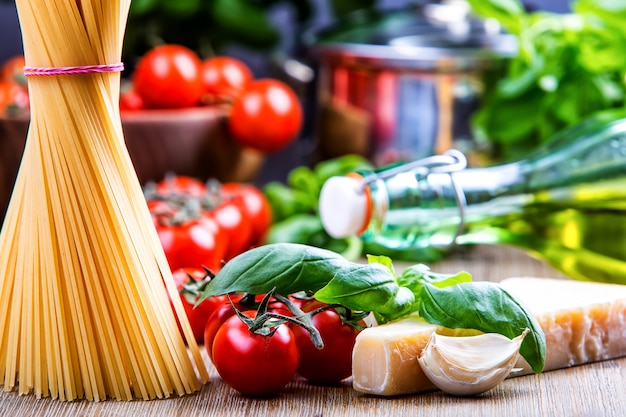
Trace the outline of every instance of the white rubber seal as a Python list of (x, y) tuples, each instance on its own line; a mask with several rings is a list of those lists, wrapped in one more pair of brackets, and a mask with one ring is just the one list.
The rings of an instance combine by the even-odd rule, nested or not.
[(332, 177), (326, 181), (321, 190), (319, 202), (319, 211), (322, 223), (326, 231), (331, 237), (338, 238), (343, 238), (357, 235), (365, 225), (368, 200), (362, 189), (362, 182), (355, 178), (343, 176), (337, 177)]

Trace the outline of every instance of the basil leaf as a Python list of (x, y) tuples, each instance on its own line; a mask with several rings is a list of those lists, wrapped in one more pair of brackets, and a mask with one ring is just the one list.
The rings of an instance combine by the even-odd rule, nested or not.
[(211, 8), (210, 13), (221, 30), (230, 35), (231, 40), (237, 40), (253, 47), (258, 48), (272, 48), (280, 41), (280, 35), (277, 29), (264, 9), (256, 3), (245, 0), (214, 0), (208, 3)]
[(199, 12), (202, 7), (202, 0), (178, 0), (174, 2), (169, 0), (167, 1), (162, 1), (159, 3), (163, 9), (164, 13), (165, 13), (176, 18), (180, 18), (184, 19), (194, 15)]
[(296, 243), (307, 244), (312, 241), (313, 235), (324, 233), (324, 229), (319, 217), (311, 214), (297, 214), (273, 224), (264, 241), (269, 244), (280, 243)]
[(520, 19), (526, 14), (524, 8), (521, 2), (517, 0), (469, 0), (468, 2), (474, 12), (486, 18), (493, 18), (499, 21), (511, 32), (515, 34), (519, 33), (521, 29)]
[(573, 8), (576, 13), (594, 15), (610, 27), (610, 29), (618, 31), (625, 35), (626, 35), (626, 30), (623, 23), (626, 18), (626, 4), (624, 4), (623, 0), (579, 0), (573, 4)]
[(339, 254), (348, 260), (355, 261), (361, 257), (363, 250), (363, 241), (358, 237), (351, 237), (340, 239), (333, 238), (324, 230), (320, 217), (312, 214), (297, 214), (284, 220), (274, 223), (268, 232), (264, 240), (265, 244), (288, 243), (299, 243), (326, 249), (335, 252)]
[(501, 98), (513, 100), (522, 96), (535, 88), (541, 76), (546, 72), (544, 59), (542, 56), (538, 56), (532, 60), (528, 66), (519, 68), (515, 72), (511, 71), (511, 73), (507, 78), (503, 78), (496, 86), (496, 92)]
[(265, 245), (249, 250), (234, 258), (225, 265), (211, 281), (203, 293), (200, 301), (214, 295), (218, 295), (236, 292), (244, 292), (254, 294), (265, 294), (274, 288), (277, 294), (287, 295), (301, 291), (316, 291), (324, 286), (337, 274), (345, 270), (350, 271), (354, 265), (338, 254), (328, 250), (302, 244), (288, 243), (278, 243)]
[(415, 264), (404, 269), (401, 275), (398, 279), (398, 282), (403, 286), (409, 287), (415, 290), (420, 288), (422, 284), (429, 283), (440, 288), (455, 285), (459, 283), (472, 281), (472, 276), (468, 272), (462, 271), (456, 274), (445, 274), (432, 272), (428, 266), (423, 264)]
[(263, 192), (269, 203), (272, 209), (273, 221), (278, 222), (298, 214), (310, 214), (312, 204), (309, 196), (301, 191), (290, 188), (279, 182), (270, 182), (263, 187)]
[(399, 286), (393, 274), (387, 266), (378, 263), (354, 264), (351, 268), (343, 270), (341, 274), (337, 274), (327, 285), (313, 295), (317, 300), (331, 304), (340, 304), (352, 310), (365, 311), (371, 311), (378, 315), (383, 322), (394, 319), (410, 313), (415, 302), (415, 295), (407, 288)]
[(372, 264), (373, 263), (377, 263), (386, 266), (394, 277), (396, 277), (396, 275), (391, 258), (387, 256), (381, 255), (372, 255), (368, 254), (366, 255), (368, 262), (368, 263)]
[(325, 160), (315, 164), (314, 171), (321, 185), (333, 176), (344, 175), (354, 172), (367, 171), (373, 170), (373, 166), (370, 161), (360, 155), (352, 154), (348, 154), (343, 156), (332, 159)]
[(133, 0), (130, 7), (129, 14), (132, 16), (136, 16), (143, 15), (149, 12), (158, 7), (158, 0)]
[(385, 246), (369, 241), (365, 241), (363, 253), (374, 253), (378, 255), (385, 255), (393, 257), (394, 261), (417, 262), (423, 262), (434, 263), (441, 260), (445, 252), (440, 249), (431, 246), (410, 248), (406, 249), (391, 249)]
[(523, 341), (520, 349), (520, 353), (530, 365), (534, 372), (539, 373), (543, 370), (546, 353), (546, 346), (545, 335), (533, 315), (517, 300), (497, 284), (489, 282), (473, 282), (459, 284), (443, 288), (428, 284), (423, 285), (420, 294), (419, 315), (429, 323), (455, 329), (459, 328), (479, 330), (483, 332), (498, 333), (510, 338), (518, 337), (527, 327), (530, 331)]
[(317, 208), (315, 205), (321, 189), (321, 184), (312, 169), (306, 166), (299, 166), (292, 169), (289, 173), (287, 179), (287, 184), (293, 188), (293, 189), (301, 191), (312, 198), (315, 197), (313, 208)]

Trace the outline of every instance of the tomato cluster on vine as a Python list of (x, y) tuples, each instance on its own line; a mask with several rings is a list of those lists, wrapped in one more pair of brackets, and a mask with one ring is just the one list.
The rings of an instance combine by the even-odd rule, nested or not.
[(211, 180), (206, 183), (188, 176), (174, 175), (166, 178), (157, 183), (147, 184), (144, 188), (148, 206), (158, 235), (171, 269), (176, 270), (182, 268), (207, 268), (216, 273), (223, 264), (235, 256), (261, 243), (272, 222), (272, 214), (270, 205), (261, 191), (253, 185), (238, 182), (226, 183)]
[(202, 343), (204, 335), (204, 328), (209, 316), (217, 306), (227, 300), (226, 296), (213, 298), (196, 307), (198, 297), (210, 276), (218, 272), (222, 265), (235, 256), (254, 246), (261, 244), (272, 222), (272, 214), (270, 205), (261, 191), (253, 185), (238, 182), (222, 183), (212, 180), (204, 182), (190, 176), (174, 175), (165, 178), (159, 182), (147, 184), (144, 189), (148, 207), (158, 236), (179, 291), (187, 316), (197, 341)]
[(302, 298), (301, 294), (285, 297), (272, 293), (265, 295), (237, 294), (202, 297), (203, 291), (214, 277), (209, 269), (182, 268), (173, 272), (174, 280), (180, 293), (187, 316), (197, 343), (203, 344), (208, 356), (223, 381), (231, 387), (245, 396), (258, 397), (272, 396), (280, 392), (298, 375), (310, 383), (324, 385), (336, 384), (350, 377), (352, 372), (352, 351), (358, 334), (365, 325), (362, 313), (355, 313), (341, 306), (322, 303), (312, 298)]
[(246, 396), (261, 397), (277, 394), (298, 375), (311, 383), (320, 384), (335, 384), (349, 377), (352, 370), (352, 350), (362, 322), (361, 317), (340, 306), (330, 306), (299, 294), (285, 297), (279, 294), (257, 295), (235, 294), (203, 297), (204, 290), (225, 263), (252, 247), (260, 244), (272, 221), (270, 206), (262, 193), (252, 185), (236, 183), (203, 182), (187, 176), (172, 176), (145, 187), (145, 194), (155, 227), (169, 264), (196, 342), (203, 345), (215, 368), (226, 384)]
[(336, 384), (352, 375), (352, 352), (358, 333), (364, 325), (362, 315), (354, 313), (340, 306), (328, 305), (313, 299), (302, 299), (295, 296), (285, 297), (269, 293), (262, 299), (258, 296), (239, 297), (218, 307), (209, 318), (204, 332), (204, 345), (208, 355), (223, 381), (243, 395), (256, 397), (275, 395), (298, 375), (310, 383), (327, 385)]

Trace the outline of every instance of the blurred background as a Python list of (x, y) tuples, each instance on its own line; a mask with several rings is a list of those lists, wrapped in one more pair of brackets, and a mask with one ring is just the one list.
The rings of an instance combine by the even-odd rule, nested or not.
[[(227, 55), (247, 63), (256, 78), (279, 80), (294, 91), (305, 120), (285, 148), (264, 152), (235, 136), (233, 127), (251, 124), (232, 117), (240, 96), (229, 102), (203, 102), (191, 108), (142, 108), (137, 112), (121, 113), (126, 142), (141, 182), (162, 180), (169, 172), (207, 180), (246, 182), (261, 188), (272, 206), (273, 221), (270, 241), (293, 241), (334, 249), (341, 253), (354, 250), (353, 240), (335, 242), (324, 231), (317, 213), (320, 188), (329, 177), (418, 159), (454, 148), (463, 151), (472, 167), (519, 159), (546, 143), (558, 132), (606, 109), (626, 108), (626, 6), (601, 0), (210, 0), (132, 0), (123, 53), (125, 81), (132, 81), (141, 58), (158, 44), (184, 44), (204, 60), (216, 55)], [(0, 215), (9, 198), (26, 136), (29, 114), (22, 118), (0, 118)], [(0, 62), (22, 53), (19, 25), (13, 1), (0, 0)], [(260, 128), (251, 133), (259, 143), (259, 130), (288, 125), (287, 121), (272, 123), (263, 118)], [(418, 253), (421, 258), (435, 259), (440, 253)]]
[[(12, 56), (21, 53), (22, 49), (18, 18), (14, 3), (10, 1), (2, 1), (0, 5), (0, 37), (2, 41), (0, 45), (0, 63)], [(275, 24), (275, 28), (283, 34), (281, 38), (284, 48), (292, 47), (293, 36), (288, 32), (296, 30), (294, 6), (286, 2), (267, 2), (275, 4), (268, 8), (268, 13)], [(332, 22), (333, 16), (329, 0), (312, 0), (311, 3), (314, 7), (310, 17), (305, 24), (311, 29), (324, 27)], [(570, 0), (534, 0), (524, 2), (529, 8), (538, 9), (560, 13), (569, 11)], [(381, 0), (375, 3), (382, 9), (395, 9), (403, 7), (415, 2), (408, 0)], [(260, 72), (265, 70), (263, 63), (264, 57), (262, 53), (249, 52), (249, 61), (256, 64), (256, 71)], [(147, 2), (140, 0), (135, 0), (132, 7)], [(354, 3), (356, 2), (339, 0), (335, 3)], [(177, 1), (172, 3), (197, 3), (199, 2)], [(237, 13), (234, 9), (230, 13)]]
[[(474, 108), (475, 80), (470, 78), (450, 82), (448, 86), (423, 81), (414, 77), (406, 77), (386, 82), (398, 84), (397, 91), (404, 91), (403, 97), (377, 96), (379, 111), (353, 97), (348, 107), (339, 109), (333, 105), (327, 106), (321, 97), (329, 94), (337, 97), (337, 80), (328, 81), (334, 85), (321, 84), (317, 79), (321, 71), (325, 79), (336, 76), (332, 52), (324, 68), (318, 68), (319, 60), (312, 58), (307, 40), (328, 28), (339, 27), (346, 21), (353, 22), (358, 30), (360, 22), (370, 20), (377, 24), (378, 15), (439, 2), (422, 0), (179, 0), (133, 0), (126, 35), (123, 59), (126, 67), (125, 76), (130, 76), (139, 58), (155, 45), (162, 43), (177, 43), (190, 47), (204, 58), (217, 54), (229, 55), (242, 60), (252, 69), (256, 78), (270, 77), (282, 80), (292, 87), (301, 99), (304, 110), (304, 124), (298, 140), (286, 149), (268, 156), (255, 181), (260, 184), (281, 179), (295, 166), (348, 153), (361, 153), (380, 165), (400, 159), (415, 159), (435, 150), (433, 141), (446, 142), (441, 126), (445, 111), (441, 110), (447, 99), (436, 96), (446, 89), (466, 98), (449, 104), (457, 126), (448, 128), (450, 135), (460, 138), (472, 137), (467, 120)], [(14, 1), (0, 0), (0, 63), (22, 52), (20, 29)], [(528, 11), (570, 12), (570, 0), (527, 0), (522, 3)], [(395, 136), (393, 152), (384, 149), (373, 151), (364, 145), (362, 135)], [(358, 69), (349, 80), (357, 91), (348, 93), (353, 95), (362, 93), (358, 83), (385, 83), (384, 78), (364, 81)], [(391, 111), (385, 100), (398, 102), (398, 111), (391, 127), (385, 125), (385, 114)], [(375, 120), (363, 119), (362, 109), (377, 113)], [(459, 68), (457, 72), (465, 74), (474, 69), (482, 70), (481, 64), (474, 63), (475, 68)], [(440, 45), (435, 42), (435, 47), (450, 48), (453, 59), (455, 45)], [(397, 148), (416, 150), (405, 156)], [(357, 31), (348, 31), (346, 36), (361, 36)], [(442, 68), (428, 67), (431, 73), (439, 72)], [(339, 72), (347, 67), (340, 62)], [(411, 102), (412, 106), (404, 106), (404, 101)], [(383, 143), (392, 139), (378, 138)], [(324, 137), (321, 144), (315, 137)], [(415, 129), (417, 123), (422, 129)]]
[[(426, 68), (389, 67), (395, 75), (387, 74), (389, 68), (379, 68), (375, 58), (367, 57), (371, 77), (350, 63), (338, 61), (333, 49), (320, 61), (319, 56), (312, 57), (309, 40), (329, 28), (334, 28), (328, 39), (341, 43), (344, 35), (360, 41), (362, 27), (370, 26), (373, 36), (386, 36), (395, 30), (396, 21), (382, 18), (385, 14), (445, 2), (414, 0), (133, 0), (126, 33), (123, 59), (126, 67), (123, 76), (129, 77), (141, 56), (159, 43), (176, 43), (190, 47), (203, 58), (218, 54), (232, 56), (245, 62), (252, 70), (256, 78), (269, 77), (283, 81), (293, 88), (302, 102), (304, 113), (304, 123), (298, 139), (286, 148), (263, 157), (262, 168), (251, 177), (258, 186), (274, 180), (283, 180), (294, 167), (351, 153), (362, 154), (378, 165), (417, 158), (458, 145), (464, 152), (472, 153), (474, 134), (470, 132), (469, 117), (476, 108), (476, 99), (481, 93), (474, 73), (482, 71), (491, 58), (483, 59), (482, 54), (490, 45), (473, 44), (471, 36), (467, 39), (478, 58), (460, 59), (449, 68), (440, 67), (455, 59), (456, 45), (442, 43), (429, 33), (421, 40), (448, 52), (445, 60), (433, 57)], [(10, 0), (0, 0), (0, 63), (23, 52), (15, 3)], [(571, 0), (528, 0), (522, 2), (527, 11), (570, 12)], [(341, 97), (341, 79), (348, 72), (350, 90), (346, 99)], [(544, 137), (563, 125), (560, 121), (556, 126), (546, 125)], [(517, 156), (514, 146), (507, 146), (508, 158)], [(535, 144), (519, 140), (524, 151)], [(375, 85), (376, 91), (368, 91), (366, 85)], [(442, 73), (451, 73), (451, 77), (438, 77)], [(453, 139), (473, 139), (451, 143)], [(542, 125), (527, 118), (529, 124)], [(215, 156), (216, 163), (225, 158)], [(519, 131), (503, 133), (519, 135)], [(374, 150), (371, 141), (378, 141)], [(499, 124), (488, 120), (484, 124)], [(497, 50), (494, 55), (507, 53)], [(248, 164), (237, 160), (236, 165)], [(435, 75), (426, 78), (419, 74)], [(400, 25), (408, 23), (400, 18)], [(503, 143), (512, 142), (506, 137)], [(330, 95), (332, 102), (325, 101)]]

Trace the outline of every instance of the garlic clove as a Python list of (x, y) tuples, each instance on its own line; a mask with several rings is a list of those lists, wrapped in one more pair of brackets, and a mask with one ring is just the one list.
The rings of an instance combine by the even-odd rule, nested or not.
[(462, 396), (475, 395), (488, 391), (504, 380), (513, 369), (518, 359), (520, 346), (525, 336), (530, 330), (526, 329), (522, 334), (512, 340), (500, 334), (490, 333), (472, 336), (456, 337), (433, 333), (418, 359), (420, 365), (425, 374), (433, 384), (446, 393)]

